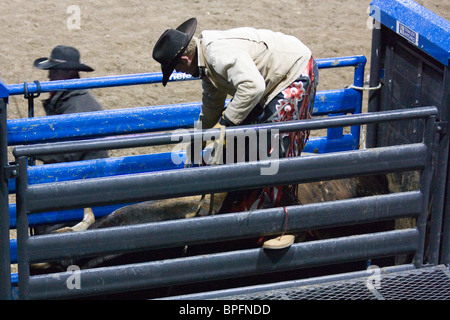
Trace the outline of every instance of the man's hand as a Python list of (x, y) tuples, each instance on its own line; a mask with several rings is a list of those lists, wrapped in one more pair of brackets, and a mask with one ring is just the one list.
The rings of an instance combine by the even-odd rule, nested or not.
[(225, 132), (226, 126), (222, 125), (219, 120), (219, 122), (212, 128), (219, 129), (220, 129), (220, 134), (218, 139), (214, 141), (213, 150), (211, 155), (210, 164), (213, 165), (217, 165), (222, 163), (223, 161), (223, 151), (226, 146), (226, 141)]
[(226, 117), (225, 113), (222, 113), (222, 115), (220, 119), (219, 120), (218, 124), (222, 125), (223, 126), (229, 127), (233, 126), (237, 126), (232, 121), (227, 118), (229, 117)]

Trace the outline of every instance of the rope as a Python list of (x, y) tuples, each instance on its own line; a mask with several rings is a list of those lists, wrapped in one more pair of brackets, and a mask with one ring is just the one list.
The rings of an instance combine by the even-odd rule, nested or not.
[(285, 212), (286, 223), (285, 226), (284, 231), (280, 237), (279, 239), (281, 239), (285, 234), (289, 226), (288, 224), (288, 220), (289, 216), (288, 215), (288, 211), (286, 207), (283, 207)]
[[(226, 127), (221, 125), (220, 130), (220, 134), (219, 139), (215, 141), (213, 149), (215, 153), (211, 161), (210, 165), (220, 165), (223, 153), (224, 144), (226, 131)], [(198, 217), (204, 203), (206, 199), (206, 194), (203, 194), (200, 200), (196, 211), (193, 215), (194, 217)], [(210, 202), (209, 206), (208, 215), (214, 215), (214, 193), (210, 193)], [(189, 155), (186, 151), (186, 162), (184, 168), (190, 168), (192, 165), (192, 151)], [(192, 150), (192, 141), (188, 146), (186, 150), (189, 148)]]
[(374, 87), (360, 87), (352, 85), (348, 85), (344, 87), (347, 89), (351, 89), (367, 91), (371, 91), (380, 89), (382, 86), (381, 82), (378, 86)]

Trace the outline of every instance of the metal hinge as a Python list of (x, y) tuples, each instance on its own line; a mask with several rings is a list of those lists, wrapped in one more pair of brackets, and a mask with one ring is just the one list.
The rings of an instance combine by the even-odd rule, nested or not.
[(14, 178), (18, 175), (19, 167), (17, 164), (10, 164), (4, 167), (4, 176), (7, 182), (8, 179)]
[(448, 130), (448, 122), (446, 121), (440, 121), (436, 123), (436, 131), (440, 133), (441, 137), (447, 134)]

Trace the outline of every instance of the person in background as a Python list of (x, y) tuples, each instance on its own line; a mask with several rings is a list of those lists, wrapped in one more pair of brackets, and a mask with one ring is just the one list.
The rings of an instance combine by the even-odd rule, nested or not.
[[(90, 72), (94, 71), (92, 68), (80, 62), (80, 53), (76, 48), (62, 45), (58, 45), (52, 51), (50, 57), (44, 57), (35, 60), (34, 67), (43, 70), (48, 70), (48, 77), (50, 81), (76, 79), (80, 78), (79, 72)], [(43, 106), (47, 116), (54, 116), (68, 114), (99, 111), (103, 110), (101, 105), (89, 90), (72, 90), (70, 91), (61, 91), (51, 92), (49, 98), (43, 101)], [(93, 152), (82, 152), (41, 156), (35, 158), (41, 161), (45, 164), (89, 160), (109, 157), (107, 151), (97, 151)], [(53, 232), (62, 232), (79, 231), (87, 229), (91, 224), (95, 222), (95, 218), (91, 208), (84, 208), (84, 214), (83, 221), (71, 227), (66, 223), (62, 224), (34, 227), (35, 234), (43, 234)]]
[[(43, 70), (48, 70), (48, 77), (50, 81), (74, 79), (80, 78), (79, 72), (90, 72), (94, 71), (92, 68), (80, 62), (80, 54), (77, 49), (69, 46), (58, 45), (53, 49), (49, 58), (44, 57), (35, 60), (34, 67)], [(48, 116), (77, 113), (99, 111), (103, 110), (101, 105), (89, 90), (74, 90), (70, 91), (61, 91), (51, 92), (49, 98), (42, 101), (45, 112)], [(53, 163), (88, 160), (108, 157), (108, 151), (98, 151), (94, 152), (85, 152), (56, 155), (42, 156), (37, 158), (46, 164)]]

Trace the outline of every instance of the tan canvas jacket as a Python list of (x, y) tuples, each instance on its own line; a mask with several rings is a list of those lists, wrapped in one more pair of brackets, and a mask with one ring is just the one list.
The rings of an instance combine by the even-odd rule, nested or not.
[(296, 80), (305, 69), (311, 57), (311, 50), (295, 37), (268, 30), (259, 30), (251, 28), (237, 28), (225, 31), (203, 31), (198, 38), (194, 37), (198, 48), (198, 58), (199, 66), (204, 68), (206, 74), (202, 78), (203, 96), (202, 100), (203, 128), (209, 128), (215, 125), (221, 116), (226, 98), (228, 94), (233, 97), (225, 112), (226, 117), (235, 124), (240, 124), (255, 106), (260, 103), (265, 106), (280, 92)]

